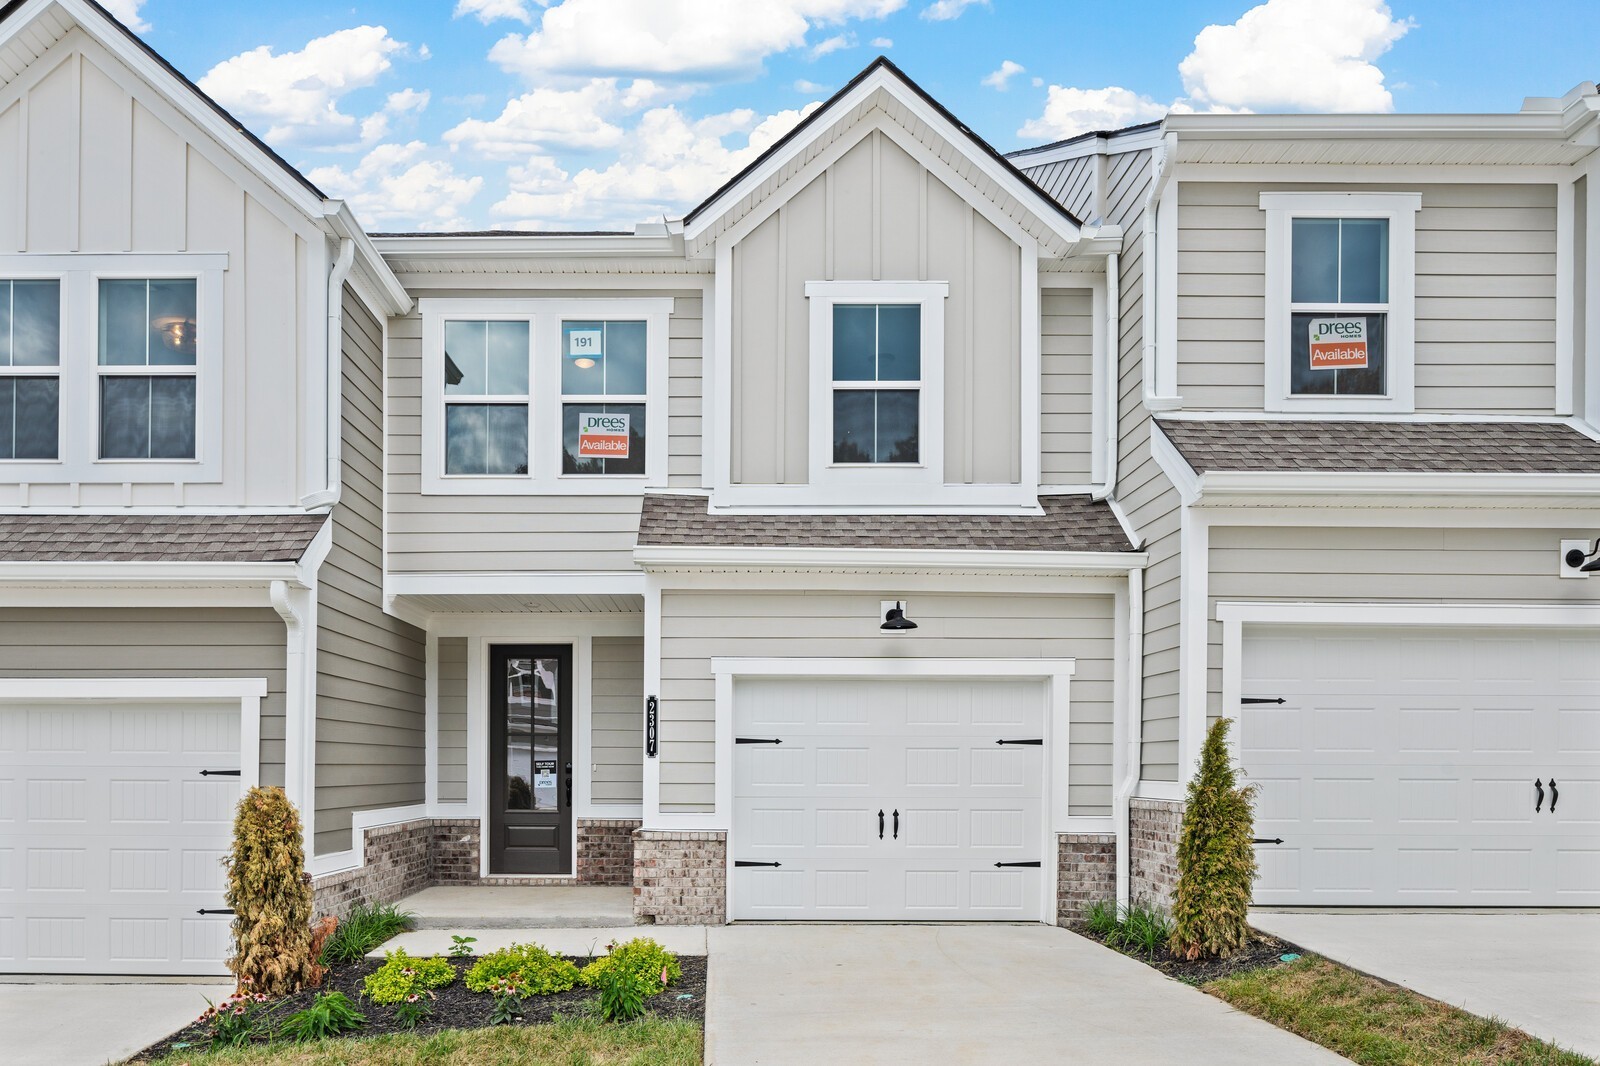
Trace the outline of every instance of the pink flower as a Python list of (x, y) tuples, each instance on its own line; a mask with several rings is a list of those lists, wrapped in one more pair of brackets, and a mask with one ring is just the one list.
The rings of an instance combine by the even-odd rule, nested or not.
[(421, 997), (413, 993), (412, 995), (408, 996), (406, 1000), (407, 1003), (416, 1003)]

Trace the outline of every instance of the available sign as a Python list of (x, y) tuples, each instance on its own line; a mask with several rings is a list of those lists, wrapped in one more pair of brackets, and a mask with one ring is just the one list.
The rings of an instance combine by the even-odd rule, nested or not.
[(583, 459), (627, 459), (629, 455), (629, 440), (630, 414), (623, 414), (579, 413), (579, 437), (578, 458)]
[(1368, 367), (1368, 344), (1367, 321), (1365, 317), (1343, 318), (1312, 318), (1309, 323), (1309, 369), (1314, 370), (1343, 369), (1364, 369)]

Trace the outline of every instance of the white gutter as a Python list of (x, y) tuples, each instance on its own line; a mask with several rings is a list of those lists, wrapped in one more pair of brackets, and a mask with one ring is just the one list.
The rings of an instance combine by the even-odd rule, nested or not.
[(1134, 569), (1128, 573), (1128, 650), (1125, 717), (1124, 766), (1113, 793), (1113, 814), (1115, 826), (1117, 866), (1116, 875), (1116, 896), (1118, 907), (1125, 909), (1131, 900), (1131, 858), (1130, 803), (1142, 771), (1142, 678), (1144, 633), (1143, 618), (1143, 570)]
[(1116, 488), (1118, 472), (1120, 366), (1120, 283), (1119, 270), (1120, 254), (1113, 252), (1106, 257), (1105, 385), (1102, 401), (1105, 405), (1104, 482), (1093, 494), (1093, 499), (1102, 500), (1112, 497)]
[(637, 545), (632, 558), (643, 570), (729, 566), (805, 570), (888, 573), (913, 570), (998, 572), (1039, 576), (1118, 573), (1142, 568), (1149, 563), (1145, 552), (1080, 552), (963, 550), (937, 549), (911, 550), (862, 548), (757, 547), (709, 545)]
[(339, 502), (342, 485), (342, 310), (343, 288), (355, 258), (355, 240), (341, 237), (338, 255), (330, 271), (327, 287), (326, 380), (326, 438), (327, 458), (325, 487), (303, 498), (301, 502), (307, 508), (331, 507)]

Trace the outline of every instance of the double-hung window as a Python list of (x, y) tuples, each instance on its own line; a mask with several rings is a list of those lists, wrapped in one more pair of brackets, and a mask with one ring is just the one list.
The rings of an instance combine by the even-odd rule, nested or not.
[(0, 460), (56, 460), (59, 456), (61, 321), (61, 282), (57, 279), (0, 279)]
[(562, 475), (638, 476), (646, 473), (648, 349), (646, 320), (567, 320), (561, 322)]
[(104, 460), (193, 460), (196, 455), (198, 317), (198, 286), (195, 278), (99, 278), (98, 283), (97, 348), (99, 439), (99, 457)]
[(443, 363), (444, 471), (449, 476), (526, 476), (529, 471), (529, 414), (530, 326), (526, 320), (463, 320), (445, 322)]
[(1263, 193), (1260, 204), (1267, 213), (1267, 407), (1276, 411), (1408, 411), (1412, 410), (1413, 366), (1414, 217), (1421, 200), (1416, 194), (1343, 194)]

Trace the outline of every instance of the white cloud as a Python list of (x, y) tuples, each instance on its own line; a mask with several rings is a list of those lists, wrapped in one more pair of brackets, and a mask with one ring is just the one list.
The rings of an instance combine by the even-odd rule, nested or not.
[[(548, 158), (535, 157), (528, 165), (510, 170), (510, 193), (492, 208), (493, 215), (518, 228), (544, 229), (575, 225), (626, 228), (641, 220), (681, 214), (762, 153), (817, 106), (813, 104), (802, 110), (785, 110), (761, 120), (747, 108), (691, 120), (673, 106), (649, 110), (624, 141), (618, 160), (602, 170), (586, 169), (570, 177)], [(734, 134), (744, 134), (743, 143), (731, 148), (723, 142)]]
[(1030, 79), (1031, 85), (1036, 88), (1043, 87), (1044, 83), (1044, 78), (1036, 76)]
[(959, 18), (967, 8), (977, 4), (988, 6), (990, 0), (936, 0), (921, 12), (921, 18), (936, 21), (944, 21)]
[(1097, 89), (1082, 89), (1051, 85), (1048, 90), (1046, 106), (1041, 117), (1027, 121), (1018, 131), (1018, 136), (1040, 140), (1066, 139), (1091, 130), (1113, 129), (1161, 118), (1169, 111), (1167, 106), (1125, 88), (1114, 86)]
[(372, 85), (391, 65), (391, 56), (404, 51), (406, 45), (391, 38), (383, 26), (358, 26), (311, 40), (301, 51), (276, 54), (266, 44), (219, 63), (200, 79), (199, 87), (248, 125), (265, 129), (265, 138), (272, 143), (297, 142), (326, 145), (348, 142), (358, 129), (358, 119), (339, 110), (339, 103), (347, 93)]
[(452, 18), (459, 18), (469, 15), (476, 17), (481, 23), (486, 25), (497, 19), (511, 19), (527, 24), (532, 20), (525, 0), (458, 0)]
[(841, 33), (826, 38), (812, 47), (810, 51), (810, 56), (814, 61), (833, 52), (855, 47), (857, 42), (854, 33)]
[(681, 94), (683, 90), (669, 90), (649, 80), (636, 80), (624, 88), (616, 78), (594, 78), (578, 89), (539, 88), (510, 100), (494, 120), (469, 119), (446, 131), (443, 138), (453, 147), (465, 147), (484, 157), (509, 159), (552, 148), (597, 149), (613, 147), (622, 141), (625, 132), (609, 119), (628, 114)]
[(420, 112), (426, 109), (431, 99), (431, 91), (427, 90), (420, 91), (408, 88), (403, 90), (389, 94), (386, 100), (385, 110), (392, 114), (400, 114), (410, 112)]
[(814, 94), (826, 91), (826, 86), (805, 79), (801, 79), (794, 82), (793, 87), (798, 92), (809, 94)]
[(373, 145), (390, 135), (390, 117), (400, 118), (423, 112), (431, 101), (431, 92), (427, 90), (420, 91), (409, 88), (389, 94), (383, 109), (368, 116), (361, 121), (359, 145), (345, 146), (350, 148)]
[(428, 146), (418, 140), (403, 144), (383, 144), (369, 151), (351, 171), (337, 165), (313, 169), (307, 177), (331, 195), (344, 198), (364, 224), (374, 227), (396, 223), (428, 229), (457, 229), (467, 227), (461, 212), (483, 185), (483, 177), (457, 175), (449, 163), (423, 158)]
[(1021, 65), (1008, 59), (1003, 61), (999, 68), (992, 72), (981, 80), (981, 84), (1003, 92), (1007, 89), (1009, 80), (1016, 75), (1024, 72), (1025, 68)]
[(490, 60), (536, 84), (546, 84), (554, 75), (687, 77), (740, 76), (755, 73), (766, 56), (804, 46), (807, 31), (815, 25), (839, 25), (853, 19), (882, 18), (902, 8), (907, 0), (564, 0), (545, 9), (537, 31), (509, 35), (492, 46)]
[(101, 4), (109, 13), (130, 30), (136, 33), (148, 32), (152, 26), (141, 17), (141, 9), (147, 0), (101, 0)]
[(883, 37), (876, 37), (871, 42), (871, 47), (882, 49), (889, 49), (893, 47), (894, 43), (893, 38)]
[(1375, 62), (1416, 24), (1408, 18), (1396, 20), (1384, 0), (1267, 0), (1229, 25), (1210, 25), (1197, 34), (1193, 51), (1178, 66), (1187, 94), (1198, 107), (1351, 112), (1387, 112), (1393, 110), (1393, 99)]

